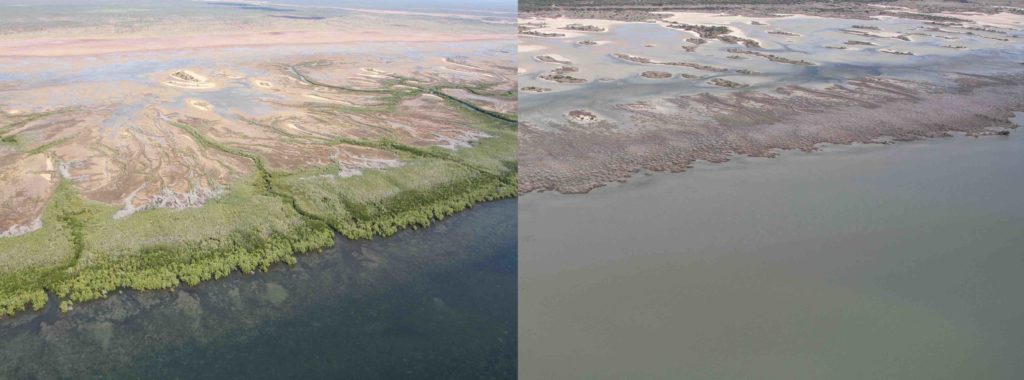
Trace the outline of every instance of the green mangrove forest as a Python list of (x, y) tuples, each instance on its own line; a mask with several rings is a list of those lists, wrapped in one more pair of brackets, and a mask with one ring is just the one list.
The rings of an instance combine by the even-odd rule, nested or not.
[[(403, 229), (423, 227), (481, 202), (517, 196), (516, 125), (512, 117), (482, 110), (447, 96), (442, 97), (472, 120), (478, 128), (489, 136), (458, 150), (407, 145), (387, 137), (370, 140), (340, 138), (316, 142), (320, 144), (348, 144), (384, 149), (399, 155), (402, 165), (393, 168), (366, 170), (361, 175), (348, 177), (315, 175), (339, 170), (336, 166), (290, 171), (269, 169), (260, 154), (213, 140), (202, 128), (185, 120), (167, 121), (171, 125), (186, 131), (199, 145), (251, 160), (255, 173), (237, 182), (201, 207), (175, 210), (157, 208), (140, 211), (123, 218), (113, 218), (119, 208), (81, 198), (65, 178), (43, 211), (41, 229), (19, 236), (0, 239), (0, 317), (31, 308), (40, 311), (53, 293), (59, 300), (61, 310), (67, 311), (77, 303), (99, 299), (119, 289), (151, 290), (195, 285), (203, 281), (221, 278), (237, 271), (248, 273), (267, 270), (276, 263), (295, 264), (295, 255), (332, 247), (336, 233), (351, 239), (369, 239), (388, 236)], [(441, 93), (430, 88), (391, 95), (397, 100), (424, 92)]]

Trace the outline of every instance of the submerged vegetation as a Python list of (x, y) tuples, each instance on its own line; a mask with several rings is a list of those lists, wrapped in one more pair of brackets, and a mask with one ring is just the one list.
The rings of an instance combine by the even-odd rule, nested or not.
[[(438, 94), (472, 121), (475, 127), (489, 136), (457, 150), (404, 144), (387, 137), (371, 140), (341, 138), (317, 143), (358, 145), (388, 150), (398, 155), (403, 165), (394, 168), (366, 169), (358, 176), (338, 176), (339, 166), (287, 171), (268, 168), (260, 154), (220, 143), (186, 120), (166, 121), (182, 130), (201, 146), (250, 160), (256, 171), (201, 207), (180, 210), (158, 209), (143, 210), (124, 218), (114, 218), (117, 207), (82, 199), (68, 180), (64, 180), (42, 214), (42, 228), (20, 236), (0, 239), (0, 317), (30, 308), (40, 310), (46, 305), (49, 291), (59, 298), (61, 310), (69, 310), (74, 304), (104, 297), (110, 292), (123, 288), (140, 290), (165, 289), (223, 277), (237, 270), (247, 273), (267, 269), (275, 263), (295, 264), (294, 254), (315, 251), (333, 245), (335, 232), (355, 240), (391, 235), (404, 228), (424, 226), (483, 201), (516, 196), (516, 138), (515, 118), (476, 107), (437, 91), (423, 90)], [(32, 149), (40, 153), (56, 145), (50, 144)]]

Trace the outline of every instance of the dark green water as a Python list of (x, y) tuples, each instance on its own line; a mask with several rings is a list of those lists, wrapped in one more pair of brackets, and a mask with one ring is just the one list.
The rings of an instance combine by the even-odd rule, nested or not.
[(516, 369), (517, 247), (516, 200), (506, 200), (479, 205), (424, 230), (403, 232), (391, 238), (374, 241), (339, 241), (331, 250), (301, 257), (296, 267), (278, 266), (268, 272), (251, 275), (235, 274), (226, 279), (168, 291), (117, 294), (107, 299), (83, 305), (63, 316), (52, 307), (43, 312), (0, 321), (0, 379), (101, 378), (192, 379), (205, 378), (283, 379), (288, 378), (413, 379), (461, 378), (476, 379), (514, 378)]

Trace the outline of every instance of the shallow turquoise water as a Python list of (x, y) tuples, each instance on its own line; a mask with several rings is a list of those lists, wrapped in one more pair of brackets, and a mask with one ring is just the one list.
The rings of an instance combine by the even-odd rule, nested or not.
[(0, 379), (101, 378), (163, 379), (234, 378), (273, 379), (296, 378), (410, 379), (461, 378), (498, 379), (515, 377), (516, 359), (516, 200), (508, 200), (478, 205), (429, 228), (374, 241), (339, 241), (333, 249), (301, 257), (296, 267), (277, 266), (268, 272), (249, 275), (235, 274), (226, 279), (168, 291), (118, 293), (108, 299), (79, 305), (68, 315), (61, 315), (52, 307), (41, 314), (27, 314), (0, 322)]
[(686, 173), (641, 175), (630, 183), (599, 189), (588, 195), (530, 194), (520, 199), (520, 374), (523, 379), (571, 378), (744, 379), (1019, 379), (1024, 373), (1024, 303), (1019, 295), (1024, 283), (1024, 134), (1017, 130), (1007, 137), (954, 138), (881, 146), (830, 147), (815, 153), (787, 153), (776, 159), (738, 158), (726, 164), (702, 165)]

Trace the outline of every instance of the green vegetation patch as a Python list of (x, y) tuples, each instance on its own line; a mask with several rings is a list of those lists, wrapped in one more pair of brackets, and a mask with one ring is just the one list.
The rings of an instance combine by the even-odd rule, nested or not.
[(26, 154), (31, 155), (44, 153), (49, 150), (70, 141), (73, 137), (64, 138), (40, 145), (31, 149), (26, 152)]
[(473, 147), (460, 149), (450, 153), (453, 159), (471, 166), (479, 170), (499, 176), (510, 176), (514, 179), (517, 169), (518, 135), (515, 123), (507, 122), (501, 119), (492, 118), (465, 108), (461, 108), (462, 112), (469, 114), (475, 114), (481, 121), (475, 125), (478, 129), (486, 133), (491, 137), (481, 139), (474, 143)]
[(407, 227), (426, 226), (437, 220), (469, 207), (474, 203), (514, 196), (517, 189), (504, 178), (480, 172), (452, 161), (406, 155), (401, 167), (379, 170), (367, 170), (360, 176), (340, 177), (333, 173), (321, 173), (311, 172), (275, 177), (275, 186), (295, 196), (297, 206), (305, 212), (324, 221), (349, 238), (370, 238), (376, 235), (387, 236)]
[[(273, 172), (266, 167), (262, 156), (239, 147), (227, 146), (206, 136), (202, 128), (181, 122), (170, 122), (205, 147), (252, 160), (257, 173), (228, 188), (225, 193), (200, 207), (181, 210), (159, 209), (144, 210), (123, 218), (114, 218), (119, 208), (81, 199), (68, 182), (61, 184), (43, 214), (43, 228), (25, 235), (0, 239), (0, 316), (9, 315), (31, 306), (38, 310), (47, 303), (47, 290), (61, 298), (61, 310), (66, 310), (74, 303), (98, 299), (119, 288), (142, 290), (170, 288), (223, 277), (235, 270), (246, 272), (267, 269), (276, 262), (295, 263), (294, 253), (318, 250), (333, 245), (335, 231), (354, 239), (391, 235), (403, 228), (425, 226), (480, 202), (516, 196), (516, 126), (509, 118), (485, 112), (447, 97), (445, 98), (490, 136), (457, 151), (436, 147), (415, 147), (387, 138), (372, 141), (345, 139), (318, 142), (329, 144), (347, 144), (385, 149), (399, 155), (401, 167), (366, 170), (360, 175), (348, 177), (338, 175), (341, 168), (336, 166), (291, 172)], [(41, 153), (62, 142), (58, 141), (34, 148), (31, 153)], [(394, 100), (421, 91), (415, 90), (393, 95)]]
[[(516, 123), (517, 119), (516, 116), (488, 110), (480, 107), (468, 101), (461, 100), (447, 94), (440, 90), (432, 89), (431, 93), (449, 101), (471, 109), (475, 111), (499, 120), (511, 123)], [(470, 89), (466, 89), (471, 93), (478, 94)]]
[(148, 290), (174, 287), (183, 283), (191, 286), (203, 281), (224, 277), (236, 270), (247, 272), (266, 270), (274, 263), (283, 262), (290, 264), (297, 263), (293, 255), (297, 252), (307, 252), (331, 246), (333, 242), (333, 232), (325, 225), (316, 221), (304, 220), (284, 230), (272, 230), (268, 235), (258, 230), (236, 229), (227, 235), (214, 238), (184, 241), (173, 244), (156, 243), (149, 245), (130, 256), (121, 257), (101, 256), (82, 269), (73, 271), (66, 279), (56, 284), (53, 290), (64, 300), (61, 305), (64, 310), (74, 302), (81, 302), (105, 297), (108, 292), (121, 288)]
[(9, 315), (22, 310), (30, 303), (37, 311), (45, 305), (47, 297), (44, 290), (65, 277), (65, 269), (75, 264), (80, 251), (82, 225), (80, 219), (84, 212), (83, 203), (75, 194), (70, 184), (65, 182), (60, 185), (42, 215), (42, 228), (24, 235), (0, 239), (0, 316)]
[(22, 127), (32, 122), (54, 114), (57, 114), (64, 111), (60, 111), (55, 111), (35, 113), (28, 114), (12, 117), (11, 118), (17, 120), (6, 125), (0, 125), (0, 135), (14, 129)]
[(37, 310), (46, 304), (46, 290), (55, 292), (63, 301), (61, 306), (65, 310), (71, 303), (97, 299), (118, 288), (145, 290), (173, 287), (182, 283), (193, 285), (204, 280), (222, 277), (237, 269), (247, 272), (267, 268), (275, 262), (295, 263), (293, 253), (317, 250), (333, 244), (333, 232), (326, 224), (302, 217), (279, 197), (264, 194), (256, 184), (259, 179), (251, 179), (236, 185), (225, 195), (199, 208), (180, 210), (158, 209), (143, 211), (123, 219), (114, 219), (117, 208), (79, 199), (68, 184), (63, 184), (44, 214), (42, 229), (19, 237), (0, 239), (0, 255), (5, 265), (0, 277), (0, 315), (9, 315), (24, 309), (29, 302)]
[(273, 173), (271, 187), (294, 198), (296, 208), (306, 215), (323, 221), (345, 236), (356, 239), (390, 235), (403, 228), (429, 226), (432, 222), (468, 208), (474, 203), (516, 196), (517, 190), (516, 173), (517, 137), (515, 123), (474, 108), (466, 107), (460, 102), (445, 96), (452, 106), (474, 122), (474, 126), (490, 136), (475, 142), (473, 146), (454, 151), (438, 147), (420, 147), (403, 144), (388, 138), (373, 141), (346, 139), (337, 139), (332, 143), (363, 146), (391, 151), (399, 154), (402, 165), (396, 168), (365, 170), (360, 176), (340, 177), (341, 168), (336, 166), (290, 173)]
[(16, 135), (8, 135), (6, 136), (0, 136), (0, 144), (17, 145), (18, 145), (19, 141)]

